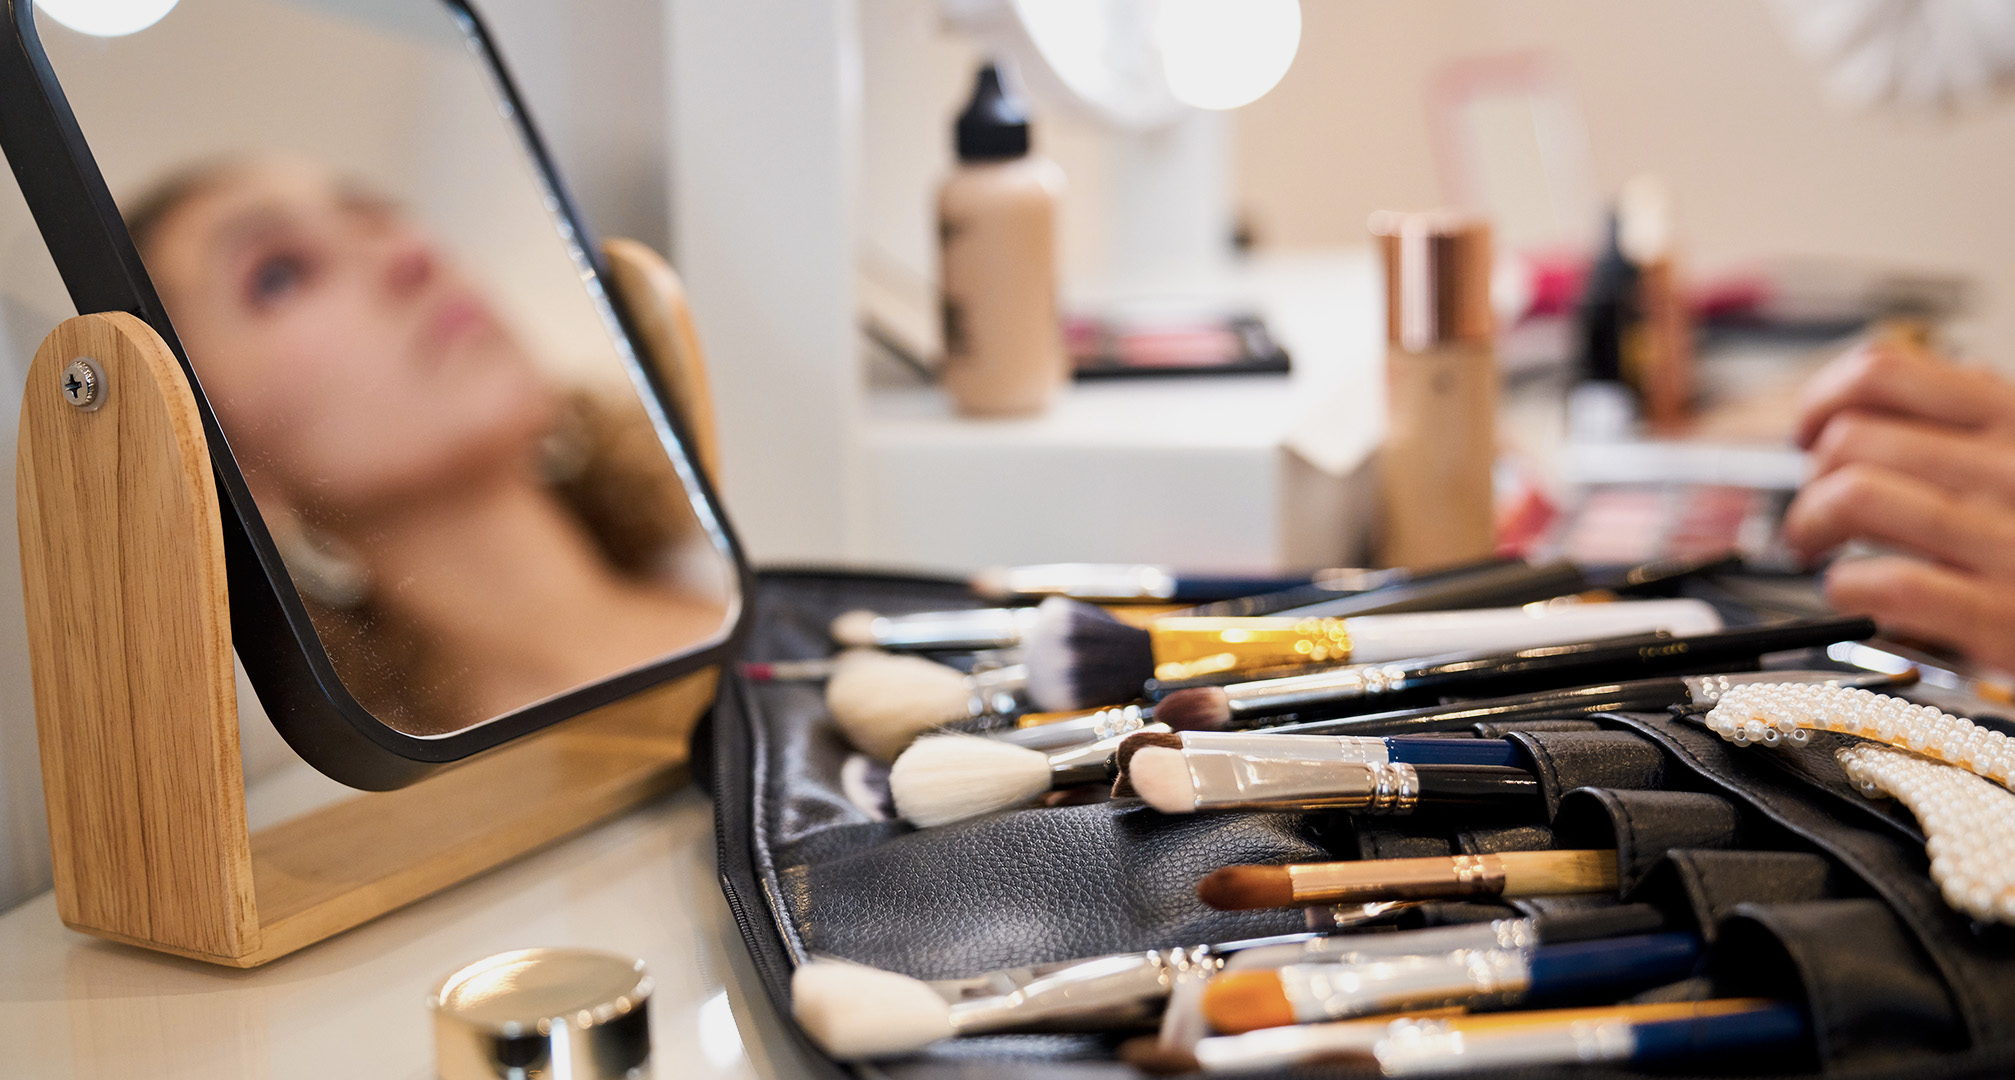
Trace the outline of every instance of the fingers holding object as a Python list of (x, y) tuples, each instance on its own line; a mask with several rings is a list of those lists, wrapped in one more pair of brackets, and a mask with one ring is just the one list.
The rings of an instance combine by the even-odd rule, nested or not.
[(1881, 466), (1934, 485), (1953, 494), (1990, 493), (2015, 504), (2015, 441), (1962, 431), (1917, 420), (1857, 410), (1837, 412), (1822, 429), (1810, 450), (1814, 476), (1822, 476), (1852, 464)]
[(1867, 615), (1875, 619), (1885, 631), (1957, 649), (1976, 661), (2004, 670), (2015, 670), (2015, 592), (2014, 585), (1895, 555), (1838, 561), (1827, 573), (1826, 594), (1830, 603), (1842, 613)]
[(1809, 482), (1787, 510), (1783, 534), (1789, 546), (1808, 559), (1850, 540), (1863, 540), (1901, 549), (1962, 568), (2015, 579), (2015, 509), (1992, 499), (1959, 495), (1885, 466), (1854, 463), (1836, 469)]
[(1957, 366), (1925, 351), (1888, 343), (1873, 343), (1845, 353), (1816, 374), (1801, 394), (1795, 436), (1798, 445), (1809, 449), (1834, 415), (1849, 410), (1883, 413), (1976, 430), (1989, 427), (2015, 428), (2015, 387), (1989, 372)]

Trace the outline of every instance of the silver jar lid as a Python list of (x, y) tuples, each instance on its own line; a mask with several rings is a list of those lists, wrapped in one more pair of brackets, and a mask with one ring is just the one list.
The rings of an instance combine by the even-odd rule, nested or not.
[(473, 963), (445, 978), (428, 1000), (434, 1019), (437, 1071), (441, 1080), (638, 1080), (649, 1075), (650, 1039), (647, 1007), (653, 984), (641, 961), (606, 952), (567, 948), (531, 948), (502, 953)]

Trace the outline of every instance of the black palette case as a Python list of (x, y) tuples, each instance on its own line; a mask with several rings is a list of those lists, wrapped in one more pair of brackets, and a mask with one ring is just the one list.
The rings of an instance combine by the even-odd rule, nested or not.
[[(1654, 997), (1767, 996), (1800, 1001), (1811, 1020), (1811, 1050), (1799, 1059), (1731, 1063), (1717, 1075), (1991, 1077), (2015, 1075), (2015, 927), (1978, 927), (1946, 906), (1928, 875), (1923, 836), (1907, 812), (1856, 794), (1833, 759), (1828, 734), (1797, 750), (1737, 749), (1684, 717), (1626, 713), (1489, 730), (1521, 744), (1544, 788), (1544, 814), (1528, 821), (1364, 818), (1335, 814), (1237, 813), (1167, 817), (1132, 801), (1013, 810), (926, 831), (872, 818), (842, 793), (840, 771), (851, 751), (827, 717), (820, 683), (759, 683), (726, 678), (697, 768), (716, 796), (720, 871), (727, 898), (770, 998), (788, 1016), (790, 972), (811, 955), (836, 956), (930, 980), (1112, 953), (1246, 939), (1305, 930), (1303, 911), (1218, 912), (1195, 899), (1195, 882), (1223, 865), (1598, 847), (1618, 850), (1619, 900), (1656, 905), (1673, 929), (1696, 930), (1709, 945), (1704, 975), (1652, 992)], [(836, 614), (861, 606), (888, 613), (977, 605), (961, 584), (926, 579), (823, 572), (773, 572), (758, 577), (747, 660), (820, 658), (832, 650), (825, 628)], [(895, 1078), (1128, 1077), (1143, 1075), (1115, 1058), (1123, 1033), (1088, 1035), (989, 1035), (943, 1041), (915, 1055), (830, 1072)], [(1411, 914), (1429, 923), (1542, 914), (1607, 900), (1559, 898), (1492, 903), (1436, 903)], [(1489, 1075), (1643, 1076), (1606, 1066)], [(1374, 1069), (1328, 1066), (1268, 1076), (1376, 1076)]]

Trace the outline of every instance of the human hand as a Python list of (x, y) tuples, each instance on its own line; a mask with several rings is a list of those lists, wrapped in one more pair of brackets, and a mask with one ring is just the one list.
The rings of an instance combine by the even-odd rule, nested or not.
[(1922, 350), (1880, 342), (1849, 352), (1817, 374), (1802, 395), (1796, 439), (1812, 453), (1813, 476), (1790, 506), (1783, 531), (1792, 549), (1808, 560), (1849, 540), (1863, 540), (1900, 553), (1836, 562), (1827, 573), (1826, 598), (1842, 612), (1871, 615), (1888, 631), (1955, 648), (1980, 663), (2015, 671), (2015, 385), (1987, 371), (1959, 367)]

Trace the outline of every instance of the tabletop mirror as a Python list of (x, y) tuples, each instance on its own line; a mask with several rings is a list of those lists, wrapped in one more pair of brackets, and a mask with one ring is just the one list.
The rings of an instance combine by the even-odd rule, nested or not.
[[(50, 97), (50, 146), (17, 127), (8, 150), (44, 233), (78, 308), (140, 313), (178, 352), (204, 410), (223, 504), (235, 645), (267, 711), (302, 756), (352, 786), (383, 789), (720, 658), (741, 612), (742, 566), (659, 373), (641, 359), (633, 327), (475, 14), (456, 0), (45, 0), (31, 13), (12, 0), (20, 48)], [(66, 153), (76, 176), (51, 180), (47, 164)]]

